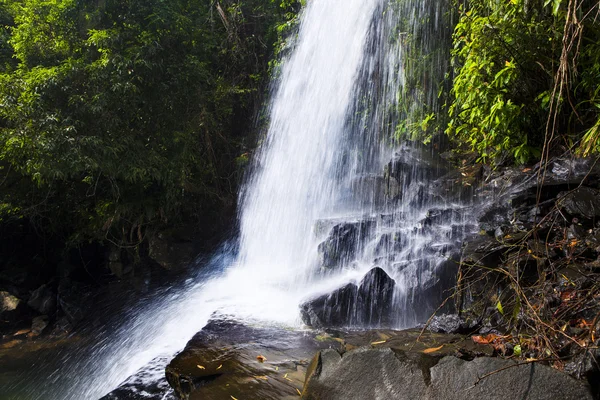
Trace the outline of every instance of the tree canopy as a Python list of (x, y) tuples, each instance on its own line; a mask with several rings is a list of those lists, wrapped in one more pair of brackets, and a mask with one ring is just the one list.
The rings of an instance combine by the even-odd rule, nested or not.
[(238, 163), (243, 162), (252, 122), (261, 101), (270, 57), (283, 25), (291, 18), (295, 2), (274, 0), (0, 0), (0, 223), (26, 218), (42, 232), (61, 235), (68, 241), (99, 239), (130, 244), (141, 241), (146, 228), (179, 218), (199, 218), (232, 206), (235, 201)]

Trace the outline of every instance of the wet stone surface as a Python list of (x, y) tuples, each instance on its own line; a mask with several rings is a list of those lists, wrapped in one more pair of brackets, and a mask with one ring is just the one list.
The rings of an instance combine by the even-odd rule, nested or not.
[[(389, 349), (406, 352), (409, 358), (419, 361), (424, 357), (425, 365), (446, 355), (459, 354), (466, 358), (493, 353), (490, 346), (478, 345), (460, 335), (445, 335), (426, 332), (422, 336), (418, 330), (398, 331), (381, 329), (377, 330), (344, 332), (331, 330), (325, 331), (298, 331), (275, 327), (250, 326), (226, 319), (214, 319), (188, 343), (185, 349), (172, 360), (166, 369), (167, 380), (179, 398), (192, 400), (203, 399), (225, 400), (238, 399), (297, 399), (305, 389), (305, 377), (315, 375), (310, 363), (314, 356), (324, 350), (337, 357), (361, 348), (374, 349)], [(378, 379), (367, 375), (364, 379)]]

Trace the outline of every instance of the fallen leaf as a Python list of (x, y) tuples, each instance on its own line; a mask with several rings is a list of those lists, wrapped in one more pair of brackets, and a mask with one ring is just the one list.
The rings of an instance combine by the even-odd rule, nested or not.
[(267, 360), (266, 357), (262, 356), (263, 355), (259, 355), (256, 357), (257, 359), (260, 363), (264, 363)]
[(296, 389), (296, 390), (299, 396), (301, 396), (302, 395), (300, 390), (297, 388)]
[(382, 344), (386, 342), (386, 340), (384, 340), (380, 341), (372, 342), (371, 345), (375, 345)]
[(233, 396), (230, 396), (232, 400), (239, 400)]
[(222, 364), (220, 365), (215, 369), (217, 370), (221, 369), (223, 365)]
[(14, 347), (21, 343), (21, 341), (19, 340), (13, 340), (11, 341), (10, 341), (1, 345), (0, 344), (0, 348), (5, 349), (9, 349)]
[(254, 376), (255, 380), (256, 379), (267, 381), (268, 379), (268, 377), (266, 376)]
[(24, 330), (20, 330), (16, 332), (13, 336), (17, 336), (29, 333), (32, 330), (28, 329), (22, 329)]
[(471, 337), (473, 341), (474, 342), (480, 344), (490, 344), (500, 339), (504, 339), (505, 337), (494, 334), (489, 334), (485, 336), (478, 336), (480, 335), (473, 336)]
[(205, 367), (201, 365), (197, 365), (197, 368), (202, 369), (202, 370), (207, 369)]
[(427, 354), (432, 353), (438, 351), (442, 349), (444, 345), (441, 345), (441, 346), (434, 348), (428, 348), (424, 350), (423, 349), (423, 353)]

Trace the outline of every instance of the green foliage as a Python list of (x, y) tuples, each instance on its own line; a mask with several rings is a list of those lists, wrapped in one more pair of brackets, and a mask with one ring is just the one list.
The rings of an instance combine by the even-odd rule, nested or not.
[[(592, 60), (597, 52), (598, 27), (590, 16), (590, 11), (597, 7), (596, 2), (578, 1), (579, 23), (585, 26), (581, 49), (587, 61), (577, 64), (579, 48), (570, 46), (564, 49), (564, 43), (569, 43), (571, 37), (564, 37), (566, 24), (572, 27), (571, 21), (567, 21), (566, 2), (561, 0), (532, 1), (518, 0), (502, 1), (470, 0), (459, 6), (460, 18), (454, 30), (452, 57), (454, 76), (448, 112), (450, 118), (446, 132), (456, 138), (460, 144), (466, 144), (480, 155), (480, 160), (498, 162), (509, 160), (524, 163), (539, 157), (544, 144), (559, 151), (569, 148), (587, 130), (582, 144), (588, 144), (584, 153), (597, 146), (597, 133), (598, 109), (593, 106), (596, 102), (599, 83), (597, 72), (598, 60)], [(558, 137), (562, 139), (549, 144), (549, 137)], [(564, 107), (566, 99), (570, 107)], [(569, 80), (561, 79), (568, 74)], [(567, 74), (560, 74), (564, 70), (568, 70)]]
[(118, 243), (138, 242), (130, 233), (180, 218), (201, 218), (230, 206), (235, 200), (237, 157), (244, 149), (251, 121), (260, 102), (268, 64), (277, 36), (277, 27), (289, 18), (290, 1), (234, 0), (208, 1), (198, 0), (102, 0), (0, 0), (0, 184), (0, 218), (30, 218), (43, 232), (60, 233), (71, 240), (108, 239)]

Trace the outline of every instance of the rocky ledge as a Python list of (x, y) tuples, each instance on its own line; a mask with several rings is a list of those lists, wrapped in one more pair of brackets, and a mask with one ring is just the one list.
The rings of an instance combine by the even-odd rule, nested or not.
[(246, 399), (288, 399), (299, 398), (320, 400), (389, 398), (398, 399), (555, 399), (594, 399), (587, 383), (573, 378), (540, 362), (519, 362), (490, 357), (495, 351), (492, 345), (479, 343), (466, 336), (454, 334), (444, 334), (412, 330), (398, 331), (381, 329), (365, 331), (298, 331), (275, 327), (250, 326), (226, 319), (214, 319), (190, 341), (184, 350), (172, 360), (166, 369), (167, 379), (179, 399), (239, 400)]

